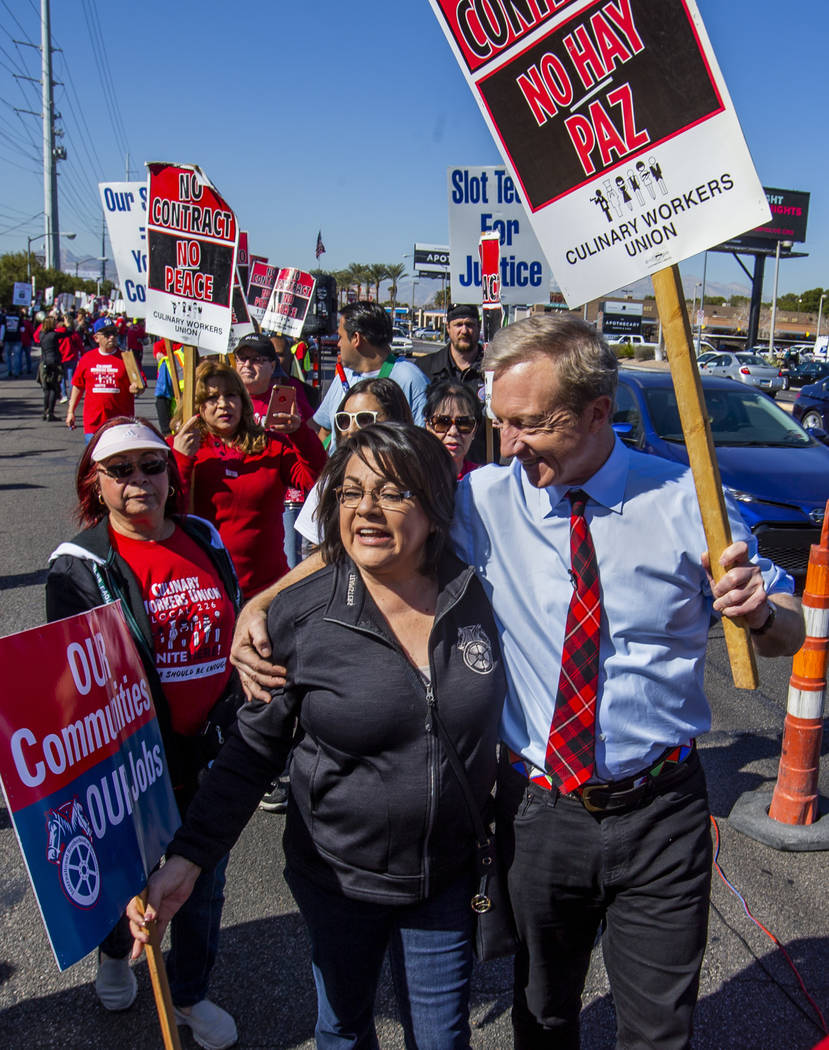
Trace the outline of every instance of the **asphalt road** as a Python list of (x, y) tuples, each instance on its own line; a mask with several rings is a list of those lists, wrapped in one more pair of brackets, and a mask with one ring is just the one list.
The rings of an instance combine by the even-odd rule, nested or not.
[[(721, 864), (758, 919), (784, 943), (812, 996), (829, 1018), (829, 908), (826, 896), (826, 853), (781, 853), (747, 839), (729, 825), (728, 814), (739, 795), (772, 784), (776, 773), (790, 662), (761, 660), (761, 689), (751, 694), (732, 687), (720, 628), (712, 629), (705, 681), (714, 713), (714, 729), (700, 744), (708, 776), (712, 809), (722, 836)], [(238, 1021), (241, 1048), (312, 1048), (315, 1003), (305, 931), (282, 877), (281, 816), (257, 812), (231, 857), (221, 946), (210, 995), (233, 1012)], [(0, 803), (0, 1045), (4, 1050), (112, 1048), (143, 1050), (162, 1046), (145, 963), (136, 966), (140, 994), (134, 1007), (122, 1015), (108, 1015), (99, 1007), (90, 983), (95, 974), (92, 955), (62, 974), (56, 968), (6, 811)], [(31, 380), (6, 381), (0, 368), (0, 582), (0, 636), (38, 625), (44, 621), (43, 583), (49, 552), (74, 533), (72, 477), (84, 440), (80, 432), (40, 421), (40, 391)], [(746, 916), (739, 901), (715, 874), (707, 952), (696, 1019), (695, 1050), (809, 1050), (822, 1034), (813, 1012), (779, 950)], [(473, 992), (473, 1047), (477, 1050), (504, 1050), (512, 1045), (509, 1021), (511, 964), (499, 961), (476, 968)], [(583, 1050), (613, 1050), (613, 1010), (599, 950), (595, 952), (584, 1000)], [(385, 1049), (403, 1046), (389, 982), (384, 979), (377, 1006), (380, 1043)], [(829, 766), (824, 757), (821, 784), (822, 796), (829, 795)], [(144, 394), (138, 408), (154, 419), (152, 396)], [(195, 1047), (189, 1033), (181, 1029), (183, 1046)]]

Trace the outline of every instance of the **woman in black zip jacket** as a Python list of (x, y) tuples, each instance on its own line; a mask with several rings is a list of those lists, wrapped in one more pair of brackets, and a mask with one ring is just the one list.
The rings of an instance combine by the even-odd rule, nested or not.
[[(229, 850), (256, 807), (264, 789), (293, 746), (291, 789), (284, 840), (287, 880), (309, 927), (318, 1000), (317, 1047), (377, 1047), (372, 1008), (382, 961), (388, 947), (408, 1046), (440, 1050), (469, 1047), (468, 986), (472, 962), (473, 825), (465, 797), (438, 732), (438, 719), (454, 745), (482, 814), (495, 779), (497, 730), (506, 684), (492, 612), (474, 573), (447, 550), (455, 483), (451, 458), (435, 437), (409, 424), (381, 423), (360, 430), (333, 455), (322, 477), (319, 516), (325, 567), (278, 594), (267, 620), (275, 659), (287, 667), (287, 686), (274, 692), (270, 703), (251, 701), (240, 713), (237, 729), (207, 775), (168, 851), (167, 864), (149, 880), (149, 915), (165, 925), (200, 872)], [(145, 941), (137, 913), (131, 915), (137, 940)]]
[(48, 316), (41, 325), (40, 347), (41, 351), (41, 362), (38, 372), (38, 379), (42, 386), (43, 398), (42, 420), (47, 421), (56, 421), (55, 409), (60, 392), (61, 381), (63, 374), (59, 344), (60, 340), (55, 331), (56, 323), (54, 318)]

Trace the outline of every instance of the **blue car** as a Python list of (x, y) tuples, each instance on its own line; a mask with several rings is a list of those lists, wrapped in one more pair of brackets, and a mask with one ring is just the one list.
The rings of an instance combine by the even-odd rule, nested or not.
[(793, 415), (806, 429), (829, 431), (829, 377), (803, 387), (793, 405)]
[[(737, 500), (744, 519), (757, 538), (760, 552), (797, 577), (806, 574), (810, 545), (818, 543), (826, 502), (829, 497), (829, 448), (811, 436), (797, 422), (763, 393), (728, 379), (701, 377), (723, 486)], [(620, 370), (613, 424), (622, 439), (633, 448), (687, 465), (688, 461), (670, 372), (624, 366)]]

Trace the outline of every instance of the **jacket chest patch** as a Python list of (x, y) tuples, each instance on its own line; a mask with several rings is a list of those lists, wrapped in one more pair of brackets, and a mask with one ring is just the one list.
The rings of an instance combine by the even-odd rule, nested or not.
[(489, 674), (493, 669), (494, 664), (492, 650), (492, 644), (480, 624), (476, 624), (459, 628), (458, 633), (457, 647), (462, 653), (464, 662), (469, 669), (479, 674)]

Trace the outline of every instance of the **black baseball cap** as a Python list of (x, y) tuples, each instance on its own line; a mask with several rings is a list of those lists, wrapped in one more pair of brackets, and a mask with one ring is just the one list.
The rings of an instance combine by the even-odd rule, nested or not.
[(243, 337), (237, 345), (234, 351), (237, 355), (241, 349), (248, 348), (263, 356), (275, 361), (277, 358), (277, 353), (269, 337), (255, 332)]
[(473, 304), (453, 304), (449, 306), (446, 315), (446, 319), (447, 323), (460, 318), (468, 318), (473, 320), (477, 323), (480, 323), (480, 317), (478, 307)]

